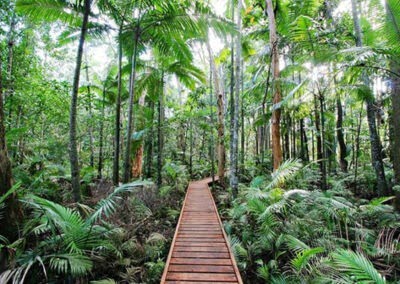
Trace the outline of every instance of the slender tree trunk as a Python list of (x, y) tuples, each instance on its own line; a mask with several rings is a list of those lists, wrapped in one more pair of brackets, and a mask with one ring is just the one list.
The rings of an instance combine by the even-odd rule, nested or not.
[[(233, 157), (232, 157), (234, 153), (232, 150), (234, 149), (234, 144), (233, 146), (234, 141), (233, 137), (234, 127), (235, 104), (235, 40), (235, 36), (231, 34), (231, 45), (230, 52), (231, 50), (230, 67), (230, 96), (229, 100), (230, 120), (230, 138), (229, 142), (230, 154), (230, 168), (231, 172), (229, 177), (230, 181), (230, 185), (232, 186), (232, 163)], [(235, 2), (236, 1), (232, 0), (230, 4), (231, 6), (231, 21), (234, 22), (235, 16)]]
[[(266, 0), (266, 6), (269, 22), (270, 38), (270, 42), (272, 57), (272, 70), (274, 85), (273, 83), (274, 88), (273, 103), (276, 106), (281, 100), (280, 76), (279, 63), (279, 53), (278, 46), (279, 42), (277, 34), (275, 17), (273, 5), (271, 0)], [(271, 123), (272, 141), (272, 145), (273, 167), (274, 171), (278, 169), (282, 161), (282, 153), (280, 137), (280, 128), (281, 108), (277, 109), (274, 109), (272, 113)]]
[(93, 120), (92, 101), (92, 97), (90, 84), (89, 71), (89, 65), (87, 57), (87, 53), (85, 53), (85, 57), (86, 65), (84, 68), (85, 70), (86, 80), (88, 85), (87, 86), (88, 103), (89, 121), (88, 125), (89, 139), (90, 160), (89, 166), (93, 168), (94, 166), (94, 147), (93, 126)]
[(347, 154), (347, 150), (344, 138), (343, 129), (343, 110), (342, 105), (341, 98), (339, 93), (336, 94), (337, 117), (336, 126), (336, 130), (337, 138), (339, 146), (339, 161), (340, 167), (343, 172), (347, 172), (348, 164), (347, 160), (346, 159)]
[(300, 138), (301, 146), (301, 152), (300, 156), (303, 161), (308, 162), (309, 162), (309, 158), (308, 143), (307, 135), (304, 124), (304, 119), (301, 119), (300, 122)]
[[(212, 108), (213, 104), (213, 74), (212, 70), (213, 62), (210, 54), (210, 58), (209, 65), (210, 63), (209, 86), (209, 97), (210, 103), (209, 101), (210, 109), (210, 121), (211, 125), (210, 129), (209, 150), (209, 155), (211, 163), (211, 170), (212, 184), (214, 184), (215, 178), (215, 164), (214, 159), (215, 161), (214, 154), (215, 156), (214, 143), (214, 113)], [(205, 135), (202, 136), (205, 137)], [(210, 53), (210, 48), (209, 51)]]
[(240, 172), (243, 176), (244, 173), (245, 165), (245, 151), (246, 151), (245, 147), (246, 143), (245, 138), (245, 115), (243, 93), (243, 76), (242, 79), (242, 92), (241, 111), (241, 148), (240, 153), (241, 151), (240, 158)]
[(119, 169), (120, 147), (121, 113), (121, 105), (122, 83), (122, 59), (123, 53), (121, 40), (121, 36), (123, 27), (123, 23), (119, 26), (119, 31), (118, 38), (119, 36), (118, 51), (118, 87), (116, 103), (116, 107), (115, 114), (116, 112), (115, 123), (114, 145), (113, 170), (113, 184), (118, 186), (119, 180)]
[(353, 152), (354, 158), (353, 156), (355, 173), (354, 176), (354, 192), (356, 195), (358, 190), (357, 187), (358, 167), (359, 156), (360, 146), (360, 135), (361, 131), (362, 121), (363, 108), (361, 108), (360, 111), (357, 125), (357, 129), (356, 133), (354, 150)]
[(105, 87), (104, 85), (103, 90), (102, 104), (101, 113), (100, 125), (99, 136), (99, 151), (98, 170), (98, 178), (101, 179), (102, 179), (103, 162), (103, 150), (104, 130), (105, 110), (105, 98), (106, 92)]
[(147, 178), (151, 178), (153, 176), (152, 173), (153, 153), (153, 135), (154, 133), (153, 126), (155, 109), (155, 105), (153, 101), (149, 100), (149, 106), (151, 110), (151, 116), (150, 120), (151, 120), (150, 130), (147, 136), (147, 140), (145, 144), (147, 148), (146, 155), (146, 176)]
[(164, 108), (164, 73), (162, 70), (161, 81), (161, 91), (159, 95), (158, 104), (158, 122), (157, 126), (158, 146), (157, 167), (157, 183), (158, 187), (161, 187), (162, 183), (162, 177), (163, 155), (163, 149), (164, 145), (163, 132), (163, 124), (164, 114), (163, 116)]
[(323, 148), (323, 142), (321, 132), (321, 124), (320, 111), (318, 108), (318, 101), (317, 96), (318, 95), (314, 94), (314, 98), (315, 118), (316, 138), (317, 142), (317, 158), (320, 169), (321, 177), (321, 187), (322, 191), (327, 189), (326, 178), (326, 168), (324, 159)]
[(123, 170), (124, 170), (123, 177), (123, 182), (126, 183), (130, 181), (131, 175), (131, 147), (132, 135), (134, 127), (134, 98), (135, 92), (136, 70), (136, 66), (138, 53), (139, 31), (139, 27), (136, 27), (136, 31), (134, 33), (134, 48), (132, 58), (132, 63), (129, 90), (128, 116), (127, 130), (126, 135), (127, 136), (126, 140), (124, 161)]
[[(400, 77), (393, 75), (391, 79), (392, 85), (392, 94), (391, 98), (392, 104), (392, 125), (393, 129), (392, 142), (393, 144), (392, 149), (392, 153), (394, 176), (394, 182), (397, 187), (395, 191), (396, 197), (395, 206), (398, 211), (400, 211), (400, 191), (397, 189), (400, 185)], [(393, 61), (391, 63), (391, 70), (395, 73), (400, 74), (400, 63)]]
[(207, 38), (206, 44), (209, 55), (211, 70), (213, 77), (215, 94), (217, 98), (217, 108), (218, 116), (217, 114), (218, 143), (217, 141), (218, 147), (218, 171), (217, 175), (219, 176), (219, 182), (224, 186), (225, 161), (226, 154), (225, 153), (225, 141), (224, 143), (225, 138), (224, 123), (224, 96), (221, 90), (218, 74), (217, 68), (216, 68), (209, 40)]
[[(368, 124), (369, 128), (370, 139), (371, 145), (371, 160), (373, 168), (374, 168), (377, 180), (377, 192), (380, 197), (388, 193), (388, 190), (385, 175), (384, 166), (382, 158), (382, 149), (380, 139), (377, 130), (375, 117), (375, 100), (372, 93), (367, 95), (366, 101), (367, 117)], [(352, 9), (353, 19), (356, 41), (356, 47), (363, 47), (362, 36), (362, 32), (361, 30), (356, 0), (352, 0)], [(370, 89), (369, 79), (367, 74), (364, 71), (362, 77), (366, 89)]]
[(239, 108), (241, 81), (241, 27), (242, 23), (241, 18), (242, 2), (239, 0), (237, 8), (237, 20), (238, 34), (236, 38), (236, 42), (235, 46), (236, 50), (235, 69), (235, 95), (233, 99), (232, 121), (231, 139), (232, 141), (231, 145), (230, 174), (230, 184), (232, 191), (233, 198), (236, 198), (238, 193), (238, 149), (239, 119)]
[(5, 95), (5, 100), (6, 98), (9, 102), (8, 118), (10, 122), (11, 121), (12, 111), (13, 106), (14, 84), (13, 72), (14, 60), (13, 62), (14, 56), (14, 49), (15, 41), (14, 43), (15, 28), (17, 23), (16, 18), (15, 12), (13, 12), (13, 13), (10, 25), (10, 29), (7, 38), (8, 51), (7, 70), (7, 91)]
[(190, 178), (193, 178), (193, 150), (194, 146), (193, 131), (193, 125), (191, 121), (189, 123), (189, 158), (189, 170)]
[(77, 145), (77, 109), (78, 93), (82, 61), (83, 51), (89, 18), (91, 2), (91, 0), (84, 0), (84, 13), (79, 42), (77, 54), (75, 71), (74, 75), (70, 109), (70, 126), (69, 141), (70, 153), (71, 175), (71, 180), (72, 188), (74, 199), (78, 203), (81, 199), (80, 184), (79, 163), (79, 159)]

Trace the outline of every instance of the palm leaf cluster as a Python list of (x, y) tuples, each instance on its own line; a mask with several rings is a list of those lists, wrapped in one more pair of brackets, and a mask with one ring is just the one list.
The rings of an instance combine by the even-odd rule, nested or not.
[[(356, 203), (342, 185), (326, 192), (315, 190), (302, 190), (295, 188), (298, 179), (303, 179), (311, 169), (307, 167), (302, 168), (296, 160), (282, 165), (282, 168), (269, 178), (256, 178), (249, 188), (243, 188), (241, 195), (235, 202), (233, 207), (227, 211), (230, 221), (226, 222), (225, 227), (230, 237), (232, 249), (242, 270), (258, 275), (257, 279), (247, 279), (253, 283), (282, 283), (300, 283), (300, 279), (312, 283), (386, 283), (386, 277), (397, 272), (389, 267), (400, 265), (393, 257), (398, 254), (396, 235), (396, 229), (399, 225), (392, 207), (384, 204), (390, 197)], [(373, 230), (376, 226), (383, 229), (379, 234)]]
[[(22, 200), (32, 213), (31, 219), (25, 223), (23, 234), (20, 239), (6, 247), (19, 253), (15, 267), (5, 271), (0, 276), (0, 283), (6, 283), (11, 280), (15, 283), (23, 283), (27, 276), (31, 279), (44, 279), (50, 275), (61, 275), (75, 277), (85, 276), (92, 270), (95, 259), (101, 259), (106, 256), (122, 257), (123, 251), (110, 241), (110, 238), (119, 231), (105, 221), (109, 217), (115, 213), (122, 199), (122, 195), (130, 192), (136, 188), (151, 184), (145, 181), (139, 181), (117, 187), (107, 198), (101, 200), (93, 209), (87, 206), (81, 205), (82, 211), (86, 212), (86, 218), (75, 209), (69, 208), (43, 198), (33, 195), (25, 195)], [(33, 238), (37, 242), (34, 247), (30, 248), (26, 241)], [(34, 276), (29, 270), (41, 267), (41, 273)], [(157, 239), (153, 236), (152, 242)]]

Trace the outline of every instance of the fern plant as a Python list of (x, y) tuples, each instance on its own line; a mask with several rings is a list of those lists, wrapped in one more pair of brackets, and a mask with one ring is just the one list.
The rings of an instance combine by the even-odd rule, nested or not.
[[(26, 195), (21, 199), (32, 212), (32, 219), (26, 222), (21, 240), (7, 246), (10, 249), (17, 250), (16, 266), (11, 267), (0, 275), (0, 283), (7, 283), (11, 280), (15, 283), (23, 283), (29, 274), (30, 279), (50, 278), (60, 275), (64, 277), (79, 277), (87, 275), (92, 269), (94, 265), (94, 259), (111, 254), (118, 258), (122, 257), (122, 251), (111, 242), (109, 236), (116, 231), (105, 222), (105, 218), (109, 217), (117, 210), (119, 201), (123, 193), (131, 192), (135, 188), (151, 183), (144, 181), (139, 181), (117, 187), (112, 194), (102, 200), (92, 209), (86, 206), (79, 207), (84, 209), (88, 215), (85, 219), (78, 211), (34, 195)], [(33, 248), (25, 247), (25, 239), (35, 239), (38, 241)], [(39, 267), (43, 269), (35, 275), (29, 271)]]

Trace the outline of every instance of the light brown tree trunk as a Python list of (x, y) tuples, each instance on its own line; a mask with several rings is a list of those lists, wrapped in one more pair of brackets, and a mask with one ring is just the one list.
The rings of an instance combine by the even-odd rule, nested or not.
[(219, 78), (217, 69), (215, 63), (210, 44), (207, 38), (206, 44), (209, 55), (211, 70), (213, 77), (215, 94), (217, 98), (217, 125), (218, 139), (217, 143), (218, 159), (218, 170), (217, 174), (219, 178), (219, 182), (223, 185), (224, 184), (225, 162), (226, 157), (225, 150), (225, 144), (224, 139), (225, 141), (224, 120), (224, 96), (220, 86)]
[(129, 92), (128, 114), (127, 131), (127, 138), (125, 148), (125, 152), (123, 168), (123, 182), (126, 183), (130, 181), (131, 175), (131, 147), (132, 135), (134, 128), (134, 99), (135, 93), (136, 71), (136, 66), (138, 54), (139, 34), (139, 28), (137, 25), (134, 35), (134, 47), (131, 64), (132, 64), (130, 77)]
[[(144, 143), (143, 140), (136, 151), (135, 156), (132, 162), (132, 177), (137, 178), (141, 177), (142, 173), (143, 161), (144, 145), (142, 144)], [(144, 107), (145, 103), (145, 95), (142, 95), (139, 100), (139, 105), (142, 109)]]
[[(270, 44), (272, 56), (271, 60), (272, 60), (273, 90), (273, 104), (276, 106), (281, 100), (280, 76), (279, 63), (279, 53), (278, 46), (279, 42), (277, 34), (276, 23), (273, 5), (272, 0), (266, 0), (266, 5), (267, 13), (269, 21), (270, 39)], [(282, 161), (282, 153), (280, 137), (280, 129), (281, 109), (273, 109), (271, 121), (272, 145), (273, 167), (274, 171), (278, 169)]]

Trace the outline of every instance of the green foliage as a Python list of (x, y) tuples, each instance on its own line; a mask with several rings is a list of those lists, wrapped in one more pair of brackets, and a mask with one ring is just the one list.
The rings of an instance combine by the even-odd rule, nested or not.
[(362, 254), (351, 251), (345, 250), (339, 250), (333, 253), (332, 252), (333, 263), (334, 267), (339, 271), (348, 275), (352, 278), (351, 279), (357, 282), (368, 283), (378, 283), (382, 284), (386, 282), (383, 276), (377, 271), (369, 260), (364, 256)]

